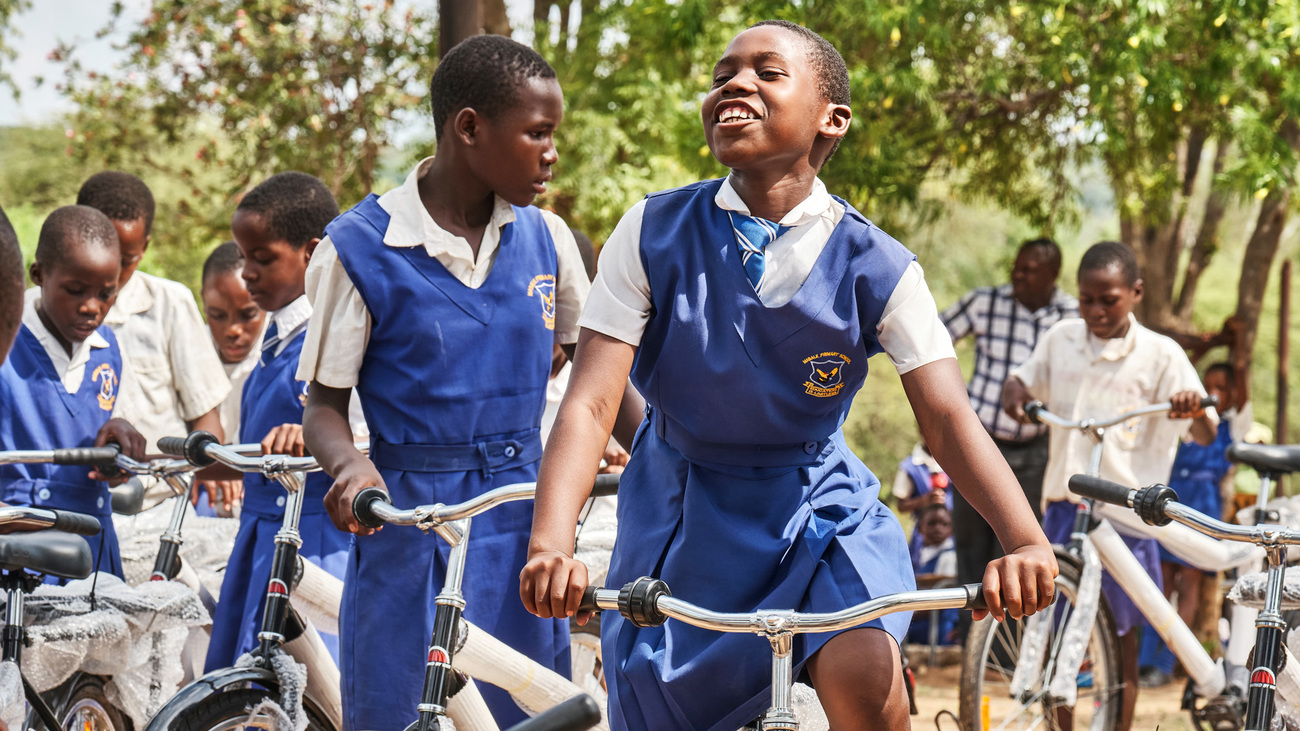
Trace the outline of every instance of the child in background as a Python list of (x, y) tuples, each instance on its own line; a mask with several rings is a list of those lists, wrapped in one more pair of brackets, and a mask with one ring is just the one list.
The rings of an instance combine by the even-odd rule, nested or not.
[[(1204, 393), (1197, 373), (1178, 344), (1141, 326), (1131, 312), (1144, 293), (1133, 249), (1117, 242), (1101, 242), (1084, 254), (1078, 269), (1080, 319), (1065, 320), (1052, 327), (1039, 342), (1029, 360), (1012, 370), (1003, 389), (1003, 407), (1010, 416), (1025, 422), (1024, 405), (1040, 398), (1051, 412), (1073, 419), (1110, 417), (1154, 403), (1173, 402), (1168, 418), (1148, 417), (1108, 430), (1099, 474), (1103, 478), (1136, 488), (1166, 481), (1181, 436), (1188, 433), (1202, 445), (1213, 442), (1218, 422), (1214, 410), (1200, 407)], [(1086, 472), (1093, 442), (1078, 430), (1050, 429), (1050, 457), (1044, 483), (1044, 532), (1056, 543), (1068, 543), (1078, 498), (1067, 490), (1069, 476)], [(1103, 573), (1103, 587), (1120, 636), (1122, 678), (1120, 730), (1131, 727), (1138, 686), (1138, 649), (1135, 628), (1142, 614), (1109, 574)], [(1155, 539), (1122, 536), (1156, 583), (1161, 583)]]
[[(866, 375), (869, 356), (885, 351), (898, 369), (926, 441), (974, 505), (997, 527), (1008, 556), (989, 564), (984, 591), (997, 618), (1035, 612), (1050, 603), (1056, 560), (1013, 476), (971, 408), (953, 349), (914, 256), (841, 200), (830, 197), (816, 175), (850, 127), (849, 78), (843, 59), (831, 44), (805, 28), (783, 21), (763, 21), (735, 37), (714, 69), (713, 86), (701, 103), (705, 139), (730, 176), (652, 195), (631, 209), (606, 242), (582, 328), (573, 375), (543, 459), (521, 598), (528, 609), (544, 617), (573, 616), (587, 584), (587, 567), (572, 558), (576, 519), (589, 491), (629, 374), (650, 405), (619, 487), (619, 531), (607, 585), (618, 586), (643, 574), (662, 578), (677, 597), (723, 612), (750, 612), (761, 606), (827, 613), (915, 586), (906, 540), (896, 516), (879, 501), (879, 483), (846, 445), (840, 428)], [(750, 637), (702, 630), (677, 621), (641, 630), (611, 611), (601, 618), (611, 729), (734, 729), (751, 721), (769, 703), (771, 649)], [(906, 728), (909, 722), (899, 652), (910, 617), (900, 612), (840, 633), (802, 635), (794, 644), (794, 674), (808, 671), (833, 729)]]
[[(945, 579), (955, 579), (957, 567), (955, 543), (952, 534), (952, 521), (950, 509), (942, 504), (931, 504), (920, 511), (918, 530), (921, 539), (912, 555), (912, 563), (919, 588), (928, 588)], [(952, 644), (953, 636), (960, 610), (950, 609), (936, 612), (925, 612), (914, 616), (907, 638), (910, 643), (930, 644), (930, 622), (937, 613), (939, 621), (937, 637), (940, 644)]]
[[(21, 329), (8, 359), (0, 369), (0, 450), (40, 450), (120, 444), (124, 453), (139, 460), (145, 452), (145, 440), (127, 421), (116, 417), (121, 383), (129, 378), (113, 332), (102, 323), (118, 286), (121, 263), (117, 235), (109, 219), (93, 208), (69, 206), (54, 210), (42, 225), (30, 275), (39, 292), (26, 298)], [(0, 500), (7, 504), (55, 508), (95, 515), (101, 520), (101, 535), (88, 538), (96, 569), (122, 577), (121, 556), (111, 517), (111, 500), (106, 483), (85, 467), (38, 464), (0, 465)]]
[(0, 363), (7, 357), (21, 324), (21, 318), (24, 308), (23, 294), (24, 290), (24, 281), (22, 255), (16, 233), (2, 208), (0, 208)]
[[(263, 333), (267, 322), (266, 313), (252, 299), (241, 276), (244, 262), (237, 245), (231, 240), (215, 248), (204, 263), (202, 272), (201, 295), (211, 337), (231, 385), (231, 392), (218, 408), (226, 441), (233, 442), (239, 435), (239, 420), (243, 385), (259, 360)], [(198, 482), (192, 499), (202, 514), (211, 511), (229, 518), (234, 507), (242, 497), (242, 480)]]
[(947, 475), (931, 454), (925, 441), (916, 443), (911, 455), (900, 462), (892, 490), (899, 511), (912, 513), (914, 522), (911, 543), (913, 554), (922, 543), (921, 526), (921, 514), (931, 505), (944, 505), (950, 512), (953, 506), (952, 485)]
[[(241, 405), (239, 443), (261, 442), (264, 453), (304, 455), (301, 423), (309, 385), (294, 378), (312, 309), (305, 295), (305, 275), (312, 253), (338, 208), (329, 190), (317, 178), (298, 172), (284, 172), (270, 177), (242, 197), (232, 221), (232, 233), (243, 259), (242, 275), (249, 295), (270, 319), (262, 343), (259, 362), (246, 379)], [(226, 667), (255, 646), (274, 552), (274, 537), (282, 523), (287, 495), (281, 484), (258, 474), (246, 474), (240, 524), (222, 585), (221, 599), (214, 617), (205, 671)], [(327, 475), (320, 472), (307, 474), (300, 527), (299, 554), (337, 577), (343, 577), (350, 536), (335, 529), (324, 513), (323, 500), (331, 482)], [(338, 637), (322, 634), (322, 638), (337, 661)], [(232, 479), (240, 475), (226, 469), (204, 477)]]
[[(1177, 493), (1180, 502), (1213, 518), (1223, 518), (1223, 488), (1232, 466), (1225, 453), (1232, 443), (1243, 440), (1253, 420), (1253, 410), (1249, 401), (1247, 379), (1239, 379), (1233, 364), (1222, 362), (1210, 366), (1205, 373), (1203, 384), (1207, 393), (1218, 398), (1217, 410), (1221, 418), (1214, 441), (1208, 447), (1186, 439), (1180, 444), (1168, 483)], [(1202, 577), (1216, 577), (1215, 572), (1206, 572), (1181, 560), (1162, 545), (1159, 550), (1165, 595), (1172, 601), (1174, 593), (1178, 594), (1177, 611), (1186, 626), (1193, 627), (1200, 600)], [(1144, 622), (1139, 661), (1141, 687), (1158, 687), (1170, 682), (1177, 659), (1156, 631)]]
[(154, 451), (159, 437), (181, 435), (198, 428), (222, 436), (218, 407), (231, 390), (215, 351), (203, 333), (203, 323), (191, 292), (184, 285), (136, 270), (149, 245), (155, 209), (153, 196), (144, 182), (132, 174), (106, 170), (87, 179), (78, 193), (77, 204), (93, 207), (108, 216), (120, 238), (121, 268), (117, 298), (104, 320), (120, 341), (122, 353), (134, 376), (121, 393), (121, 414), (146, 437), (149, 451)]

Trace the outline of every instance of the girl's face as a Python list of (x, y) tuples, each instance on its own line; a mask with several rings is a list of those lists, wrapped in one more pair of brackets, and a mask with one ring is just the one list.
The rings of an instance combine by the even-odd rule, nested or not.
[(952, 530), (951, 518), (947, 510), (934, 510), (927, 514), (921, 526), (922, 537), (926, 545), (938, 545), (951, 536)]
[(241, 278), (239, 269), (214, 275), (205, 281), (201, 293), (208, 325), (223, 363), (232, 364), (241, 362), (249, 356), (263, 328), (265, 313), (252, 299)]
[(262, 214), (245, 210), (236, 211), (232, 224), (232, 235), (244, 259), (242, 276), (248, 293), (257, 305), (268, 312), (280, 309), (290, 304), (305, 293), (305, 273), (316, 241), (295, 249), (287, 240), (275, 238), (269, 231)]
[(1205, 377), (1203, 383), (1208, 395), (1218, 398), (1218, 408), (1220, 412), (1227, 409), (1236, 407), (1235, 390), (1234, 385), (1223, 370), (1212, 370)]

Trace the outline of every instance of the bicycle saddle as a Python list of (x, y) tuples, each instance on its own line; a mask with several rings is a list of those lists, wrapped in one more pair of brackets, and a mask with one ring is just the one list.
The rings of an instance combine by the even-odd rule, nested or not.
[(55, 531), (42, 531), (33, 533), (18, 533), (0, 536), (0, 570), (22, 570), (69, 579), (83, 579), (91, 574), (93, 567), (90, 547), (86, 540), (79, 536)]
[(1228, 458), (1232, 461), (1249, 465), (1262, 473), (1277, 475), (1300, 471), (1300, 445), (1267, 445), (1244, 443), (1234, 443), (1227, 451)]

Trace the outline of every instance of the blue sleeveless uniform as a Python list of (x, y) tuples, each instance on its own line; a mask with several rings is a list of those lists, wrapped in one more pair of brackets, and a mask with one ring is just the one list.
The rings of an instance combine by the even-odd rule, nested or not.
[[(1225, 453), (1232, 443), (1231, 425), (1226, 419), (1220, 421), (1214, 442), (1209, 445), (1201, 445), (1190, 440), (1180, 444), (1171, 472), (1169, 484), (1177, 493), (1180, 502), (1215, 519), (1221, 519), (1222, 501), (1220, 486), (1231, 465)], [(1160, 551), (1161, 560), (1188, 565), (1161, 546)]]
[[(920, 497), (931, 493), (935, 488), (933, 482), (933, 475), (925, 464), (918, 463), (911, 456), (900, 461), (899, 470), (907, 474), (913, 486), (910, 498)], [(914, 510), (913, 515), (913, 531), (910, 540), (910, 549), (914, 564), (923, 544), (920, 528), (922, 510)], [(954, 487), (949, 483), (945, 489), (946, 506), (950, 513), (953, 509), (954, 501), (953, 495)]]
[[(867, 359), (881, 350), (875, 325), (913, 255), (842, 201), (846, 211), (805, 283), (787, 305), (767, 307), (759, 300), (741, 264), (728, 215), (713, 202), (722, 181), (708, 181), (648, 197), (641, 232), (641, 258), (649, 279), (653, 308), (633, 365), (632, 380), (648, 402), (648, 417), (640, 429), (620, 485), (618, 535), (607, 582), (613, 588), (644, 574), (664, 579), (676, 597), (719, 611), (751, 611), (759, 607), (826, 613), (914, 586), (906, 539), (896, 516), (878, 500), (879, 481), (846, 446), (840, 427), (867, 373)], [(734, 729), (756, 717), (769, 704), (770, 647), (751, 635), (716, 633), (672, 621), (658, 628), (637, 629), (612, 611), (602, 617), (602, 640), (612, 729)], [(793, 646), (796, 674), (831, 635), (798, 635)], [(901, 643), (911, 615), (901, 612), (864, 625), (884, 629)]]
[[(937, 637), (939, 644), (947, 645), (960, 617), (960, 610), (954, 609), (923, 612), (915, 616), (908, 630), (907, 638), (910, 643), (929, 644), (930, 623), (937, 615), (938, 621), (938, 630)], [(927, 561), (923, 562), (919, 560), (920, 551), (916, 550), (913, 554), (913, 563), (916, 575), (931, 574), (936, 572), (940, 560), (946, 551), (937, 552)], [(953, 551), (955, 547), (947, 550)]]
[[(274, 536), (281, 528), (288, 494), (278, 482), (250, 472), (243, 477), (244, 495), (238, 530), (224, 576), (220, 598), (213, 620), (211, 639), (205, 664), (205, 673), (229, 666), (242, 654), (255, 648), (262, 621), (264, 601), (275, 551)], [(286, 423), (301, 424), (308, 385), (294, 378), (306, 332), (305, 327), (288, 341), (277, 355), (268, 350), (246, 380), (242, 397), (239, 436), (240, 443), (258, 443), (274, 428)], [(307, 474), (299, 531), (302, 541), (298, 554), (337, 577), (343, 578), (351, 535), (336, 528), (325, 511), (323, 500), (333, 481), (322, 471)], [(320, 635), (337, 662), (338, 658), (338, 637), (324, 633)]]
[[(539, 429), (553, 345), (557, 264), (554, 244), (538, 209), (515, 207), (516, 221), (502, 228), (499, 248), (491, 273), (479, 289), (467, 288), (421, 247), (397, 248), (382, 243), (390, 219), (373, 194), (327, 227), (342, 264), (370, 312), (372, 329), (356, 387), (371, 433), (371, 457), (397, 506), (405, 508), (437, 502), (456, 503), (506, 484), (535, 481), (541, 452)], [(345, 730), (400, 731), (415, 718), (433, 626), (434, 601), (445, 577), (449, 548), (443, 539), (409, 529), (391, 528), (354, 540), (340, 614)], [(566, 678), (570, 674), (567, 621), (541, 620), (525, 612), (519, 598), (518, 575), (525, 562), (533, 503), (522, 501), (499, 506), (472, 519), (463, 589), (467, 602), (464, 618)], [(498, 723), (504, 728), (526, 717), (503, 690), (479, 685)]]
[[(41, 450), (92, 446), (99, 429), (111, 418), (122, 371), (122, 359), (115, 335), (106, 325), (96, 330), (109, 343), (109, 347), (91, 349), (80, 389), (74, 394), (69, 394), (54, 366), (35, 334), (23, 325), (7, 360), (0, 369), (0, 450)], [(90, 480), (88, 467), (41, 464), (0, 465), (0, 497), (5, 503), (68, 510), (98, 516), (103, 530), (98, 536), (88, 537), (96, 569), (122, 577), (121, 556), (111, 517), (111, 501), (107, 483)]]

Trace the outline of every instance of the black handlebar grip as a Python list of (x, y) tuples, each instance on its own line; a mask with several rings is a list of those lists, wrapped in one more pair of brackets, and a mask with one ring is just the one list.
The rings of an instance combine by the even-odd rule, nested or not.
[(596, 602), (596, 592), (602, 588), (602, 587), (592, 585), (585, 588), (578, 612), (592, 612), (598, 614), (602, 611), (598, 606)]
[(113, 466), (121, 450), (118, 444), (110, 444), (102, 447), (94, 447), (59, 449), (53, 450), (52, 463), (58, 465), (103, 466)]
[(162, 453), (171, 456), (184, 458), (185, 454), (185, 443), (186, 439), (183, 437), (162, 437), (157, 440), (158, 449)]
[(53, 528), (59, 531), (86, 536), (93, 536), (101, 533), (101, 525), (98, 519), (94, 516), (68, 511), (54, 510), (55, 518)]
[(205, 450), (208, 445), (221, 443), (212, 433), (200, 430), (190, 432), (184, 441), (183, 457), (191, 464), (197, 467), (205, 467), (213, 464), (216, 460), (207, 454)]
[(1042, 423), (1038, 415), (1045, 407), (1042, 401), (1034, 400), (1025, 405), (1023, 409), (1026, 417), (1031, 423), (1038, 424)]
[(1131, 489), (1125, 486), (1097, 477), (1077, 474), (1070, 477), (1068, 483), (1069, 489), (1077, 495), (1124, 507), (1129, 507), (1129, 496)]
[(1202, 408), (1219, 407), (1219, 400), (1217, 396), (1209, 395), (1201, 399), (1200, 405)]
[(601, 474), (596, 477), (592, 492), (590, 497), (599, 497), (617, 495), (621, 474)]
[(586, 693), (567, 699), (537, 716), (510, 727), (507, 731), (584, 731), (598, 724), (601, 720), (600, 706)]
[(391, 498), (387, 492), (377, 487), (367, 487), (357, 494), (353, 501), (352, 508), (353, 515), (361, 526), (371, 529), (376, 529), (384, 525), (384, 521), (374, 514), (371, 506), (376, 500), (391, 504)]
[(988, 605), (984, 597), (982, 584), (978, 583), (968, 584), (963, 586), (967, 594), (966, 609), (971, 611), (988, 610)]

